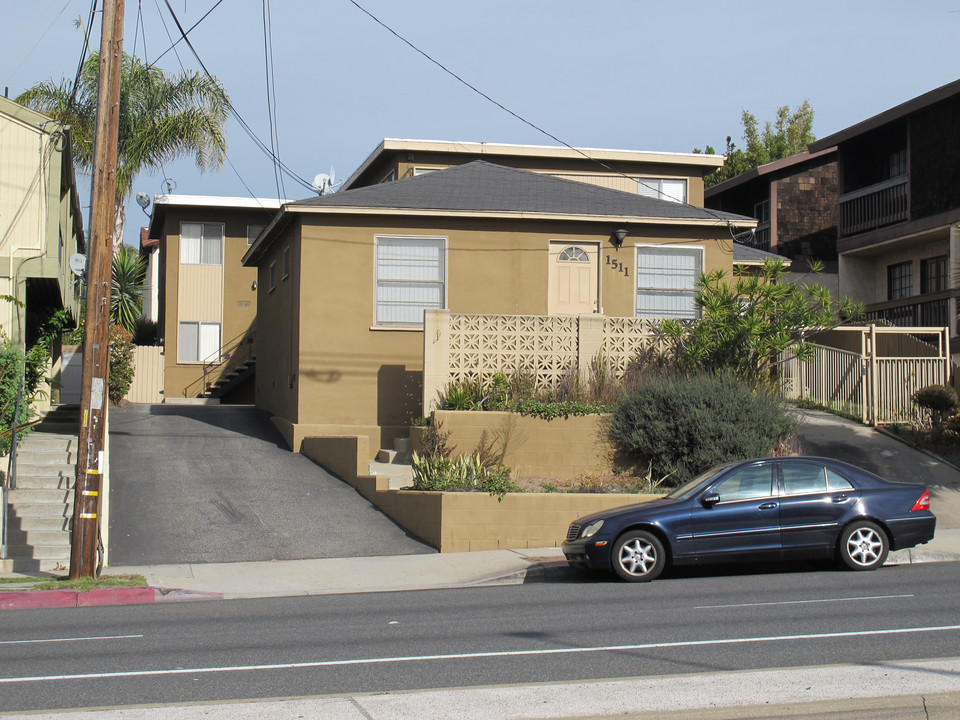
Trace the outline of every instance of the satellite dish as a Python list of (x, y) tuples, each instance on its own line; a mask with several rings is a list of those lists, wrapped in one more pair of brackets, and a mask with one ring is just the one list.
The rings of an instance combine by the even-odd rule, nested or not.
[(87, 264), (87, 257), (80, 253), (74, 253), (69, 259), (68, 263), (71, 271), (78, 277), (83, 277), (85, 273)]
[(316, 175), (313, 181), (312, 186), (318, 194), (323, 195), (334, 191), (332, 186), (336, 184), (335, 177), (335, 170), (333, 166), (331, 166), (329, 174), (325, 173), (320, 173)]

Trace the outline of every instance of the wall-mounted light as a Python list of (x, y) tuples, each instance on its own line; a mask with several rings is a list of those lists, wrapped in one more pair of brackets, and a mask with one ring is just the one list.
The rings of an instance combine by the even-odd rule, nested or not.
[(256, 280), (254, 280), (251, 285), (251, 290), (256, 291), (258, 286), (258, 284)]
[(628, 234), (627, 230), (622, 228), (613, 232), (610, 239), (613, 245), (618, 248), (622, 247), (624, 241)]

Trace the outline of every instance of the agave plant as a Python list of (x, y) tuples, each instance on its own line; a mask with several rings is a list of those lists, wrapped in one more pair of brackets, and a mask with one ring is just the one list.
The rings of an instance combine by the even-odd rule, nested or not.
[(131, 246), (122, 246), (112, 259), (111, 276), (111, 322), (120, 326), (132, 334), (141, 315), (146, 265), (143, 258)]

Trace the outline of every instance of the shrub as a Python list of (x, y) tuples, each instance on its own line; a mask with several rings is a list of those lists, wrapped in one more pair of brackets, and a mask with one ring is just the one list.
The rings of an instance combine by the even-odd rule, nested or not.
[[(30, 405), (30, 398), (27, 392), (22, 396), (18, 415), (16, 415), (16, 403), (17, 395), (21, 388), (22, 378), (25, 368), (26, 360), (23, 352), (4, 337), (0, 335), (0, 387), (0, 432), (0, 454), (8, 455), (11, 445), (11, 431), (14, 424), (22, 426), (33, 418), (34, 412)], [(17, 431), (21, 438), (30, 431), (28, 427), (22, 427)]]
[(129, 390), (134, 374), (133, 347), (131, 334), (120, 326), (114, 324), (110, 329), (108, 389), (110, 401), (119, 406)]
[(958, 399), (956, 391), (949, 385), (930, 385), (922, 388), (914, 394), (912, 400), (919, 407), (929, 411), (934, 425), (939, 426), (946, 415), (955, 411), (958, 406)]
[(731, 375), (698, 375), (688, 379), (653, 378), (637, 386), (622, 398), (615, 408), (611, 421), (611, 434), (614, 441), (622, 450), (649, 463), (651, 477), (662, 478), (668, 475), (670, 484), (681, 484), (705, 469), (722, 462), (767, 456), (795, 432), (796, 423), (783, 404), (766, 392), (745, 386)]
[(421, 456), (415, 452), (412, 459), (413, 481), (412, 489), (426, 491), (463, 491), (488, 492), (501, 498), (508, 492), (522, 492), (521, 488), (510, 480), (510, 469), (503, 466), (495, 467), (485, 466), (478, 455), (463, 455), (455, 459), (439, 455), (429, 456)]

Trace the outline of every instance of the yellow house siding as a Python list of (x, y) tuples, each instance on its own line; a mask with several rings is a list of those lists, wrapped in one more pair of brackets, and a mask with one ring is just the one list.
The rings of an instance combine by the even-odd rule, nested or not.
[(222, 322), (223, 314), (223, 267), (219, 265), (179, 265), (178, 322), (191, 321)]
[(6, 116), (0, 116), (0, 178), (3, 187), (0, 193), (0, 254), (9, 256), (13, 249), (40, 249), (46, 232), (47, 218), (44, 202), (49, 181), (47, 174), (50, 150), (47, 138), (37, 130)]
[[(703, 270), (732, 269), (732, 256), (725, 228), (628, 226), (628, 240), (620, 250), (610, 244), (610, 233), (617, 228), (603, 223), (440, 218), (336, 217), (303, 215), (296, 218), (259, 261), (257, 364), (257, 405), (291, 423), (315, 427), (319, 434), (371, 434), (371, 451), (380, 447), (378, 434), (388, 435), (420, 414), (422, 406), (423, 331), (419, 330), (375, 327), (375, 236), (380, 235), (446, 237), (446, 305), (452, 312), (543, 315), (547, 313), (549, 274), (548, 259), (551, 240), (596, 244), (600, 249), (599, 281), (602, 306), (606, 315), (633, 317), (636, 300), (636, 244), (671, 244), (703, 248)], [(279, 279), (273, 293), (268, 290), (269, 265), (282, 262), (282, 249), (288, 245), (297, 249), (293, 261), (303, 281), (287, 288)], [(293, 388), (288, 387), (290, 368), (296, 368)]]

